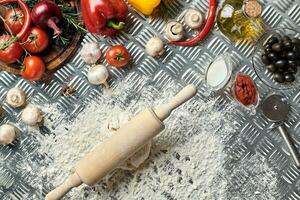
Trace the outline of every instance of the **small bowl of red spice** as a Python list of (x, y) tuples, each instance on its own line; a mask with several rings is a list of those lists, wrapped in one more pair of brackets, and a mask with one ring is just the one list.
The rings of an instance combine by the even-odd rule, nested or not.
[(232, 94), (233, 96), (239, 103), (253, 111), (255, 110), (259, 102), (259, 96), (256, 85), (251, 77), (245, 74), (241, 73), (237, 73), (233, 82), (232, 89)]

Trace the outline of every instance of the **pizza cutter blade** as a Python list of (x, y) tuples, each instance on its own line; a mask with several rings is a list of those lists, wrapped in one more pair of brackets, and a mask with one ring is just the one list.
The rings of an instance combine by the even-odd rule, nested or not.
[[(290, 106), (284, 101), (284, 97), (278, 94), (271, 94), (273, 95), (269, 95), (263, 102), (262, 101), (261, 108), (263, 115), (271, 121), (275, 123), (280, 123), (287, 119), (290, 110)], [(300, 167), (300, 157), (298, 152), (293, 142), (291, 137), (287, 131), (286, 127), (282, 122), (281, 124), (278, 128), (279, 131), (284, 140), (287, 145), (293, 159), (297, 167)]]

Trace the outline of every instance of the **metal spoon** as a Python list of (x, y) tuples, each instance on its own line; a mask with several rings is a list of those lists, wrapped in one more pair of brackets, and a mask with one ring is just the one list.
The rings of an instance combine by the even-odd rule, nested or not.
[(290, 106), (284, 101), (284, 97), (278, 94), (271, 94), (262, 102), (261, 107), (262, 112), (264, 116), (270, 120), (272, 122), (281, 124), (277, 127), (284, 140), (287, 145), (293, 159), (297, 167), (300, 167), (300, 157), (298, 152), (293, 142), (291, 137), (287, 131), (286, 128), (283, 123), (279, 123), (287, 119), (290, 110)]

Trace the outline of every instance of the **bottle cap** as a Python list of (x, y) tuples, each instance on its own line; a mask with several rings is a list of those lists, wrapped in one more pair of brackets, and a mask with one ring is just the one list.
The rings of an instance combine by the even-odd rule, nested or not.
[(244, 6), (244, 10), (245, 14), (249, 17), (251, 17), (255, 18), (260, 16), (262, 12), (262, 6), (259, 1), (255, 0), (249, 0), (245, 2)]

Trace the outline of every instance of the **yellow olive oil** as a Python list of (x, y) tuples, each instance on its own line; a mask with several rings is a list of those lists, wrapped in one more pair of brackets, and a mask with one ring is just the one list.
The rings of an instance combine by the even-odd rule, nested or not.
[(260, 16), (255, 18), (247, 16), (244, 10), (244, 6), (245, 0), (225, 0), (217, 16), (217, 23), (219, 28), (222, 33), (232, 41), (236, 42), (241, 40), (245, 40), (253, 42), (258, 40), (264, 32), (264, 26), (262, 18)]

